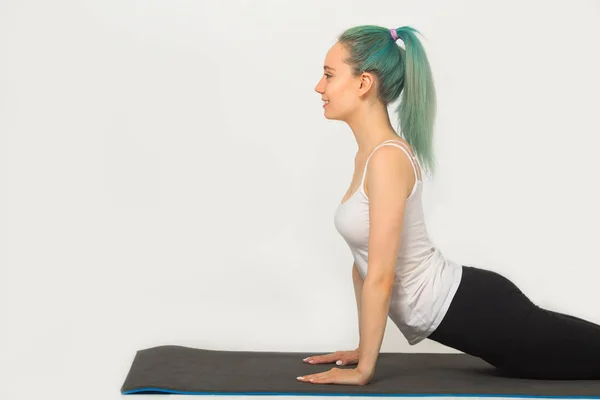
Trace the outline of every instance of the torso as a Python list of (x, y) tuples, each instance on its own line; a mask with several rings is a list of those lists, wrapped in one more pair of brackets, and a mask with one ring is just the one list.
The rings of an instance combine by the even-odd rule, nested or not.
[[(365, 165), (369, 154), (361, 156), (357, 155), (355, 162), (355, 168), (351, 184), (342, 201), (343, 204), (352, 197), (358, 190), (364, 171)], [(406, 196), (409, 196), (415, 183), (415, 176), (411, 165), (409, 163), (409, 177), (410, 183), (408, 192)], [(392, 139), (397, 142), (401, 142), (404, 146), (411, 154), (414, 158), (414, 154), (410, 145), (405, 140), (398, 138)], [(368, 197), (368, 187), (367, 189), (368, 174), (366, 175), (363, 189)], [(418, 163), (415, 164), (419, 178), (422, 181), (422, 175)]]

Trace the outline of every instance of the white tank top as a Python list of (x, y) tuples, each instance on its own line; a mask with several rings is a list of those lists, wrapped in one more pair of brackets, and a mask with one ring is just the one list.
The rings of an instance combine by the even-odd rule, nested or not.
[(389, 316), (411, 345), (415, 345), (431, 334), (442, 321), (458, 288), (462, 275), (462, 265), (445, 258), (442, 252), (431, 242), (426, 229), (422, 204), (422, 182), (418, 179), (416, 166), (417, 161), (404, 146), (404, 142), (389, 140), (378, 145), (368, 157), (359, 189), (348, 199), (336, 208), (334, 219), (336, 229), (348, 244), (358, 270), (364, 279), (367, 275), (368, 263), (369, 219), (369, 200), (363, 186), (369, 160), (375, 151), (382, 146), (387, 145), (398, 147), (410, 158), (415, 174), (415, 185), (406, 201), (403, 226), (389, 311)]

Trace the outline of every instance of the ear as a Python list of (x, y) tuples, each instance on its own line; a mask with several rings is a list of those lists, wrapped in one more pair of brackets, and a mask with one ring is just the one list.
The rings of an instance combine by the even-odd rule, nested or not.
[(366, 95), (364, 94), (368, 93), (371, 88), (374, 87), (375, 83), (374, 75), (368, 72), (363, 72), (359, 78), (359, 84), (360, 82), (359, 91), (359, 96)]

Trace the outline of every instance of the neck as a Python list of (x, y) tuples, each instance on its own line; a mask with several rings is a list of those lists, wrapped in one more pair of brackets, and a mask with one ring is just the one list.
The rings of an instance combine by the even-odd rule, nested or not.
[(384, 141), (392, 139), (398, 139), (400, 138), (392, 126), (389, 119), (389, 115), (386, 107), (380, 105), (369, 108), (365, 108), (357, 112), (353, 115), (351, 120), (347, 121), (355, 137), (358, 146), (357, 157), (365, 157), (369, 155), (377, 145)]

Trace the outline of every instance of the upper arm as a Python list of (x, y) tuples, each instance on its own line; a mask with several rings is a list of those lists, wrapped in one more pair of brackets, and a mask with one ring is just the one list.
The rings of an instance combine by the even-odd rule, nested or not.
[(376, 281), (392, 285), (394, 281), (397, 258), (399, 250), (407, 195), (410, 185), (410, 173), (412, 173), (412, 165), (403, 150), (393, 146), (382, 146), (371, 157), (367, 171), (369, 191), (369, 223), (368, 266), (367, 277)]

